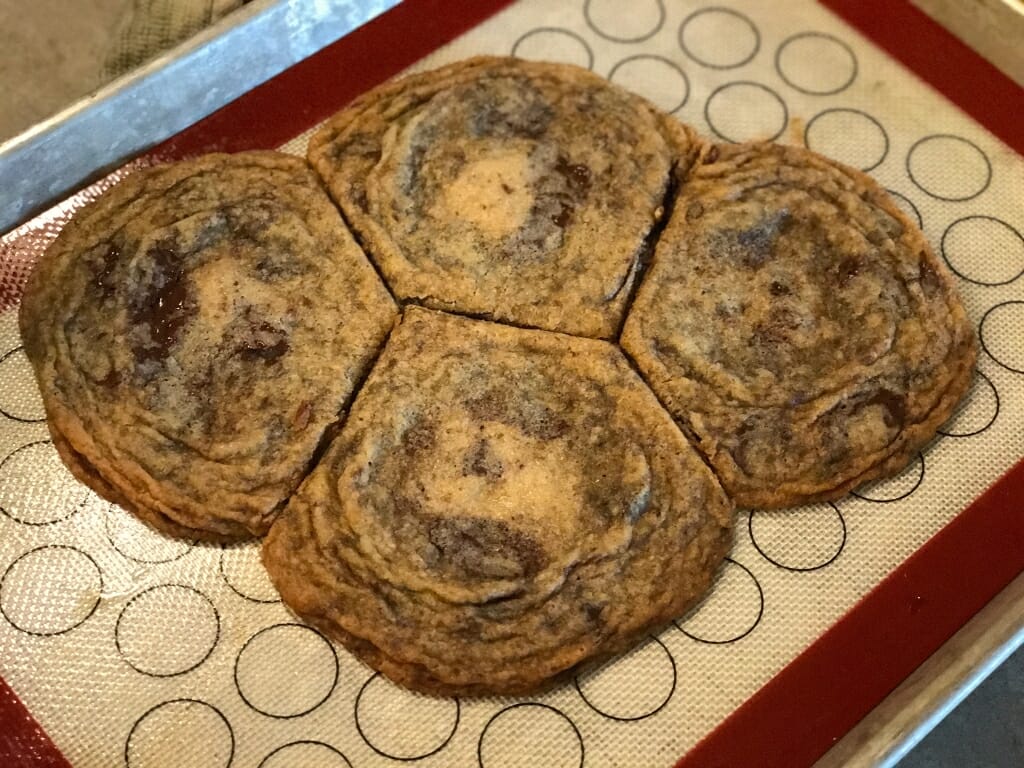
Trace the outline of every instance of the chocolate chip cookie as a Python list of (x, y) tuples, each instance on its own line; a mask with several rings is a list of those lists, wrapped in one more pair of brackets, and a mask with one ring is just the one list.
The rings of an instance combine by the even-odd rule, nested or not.
[(799, 148), (765, 144), (706, 147), (682, 189), (620, 339), (655, 390), (716, 471), (728, 493), (740, 506), (777, 507), (838, 497), (867, 480), (897, 472), (930, 440), (969, 386), (976, 355), (974, 334), (947, 272), (922, 235), (880, 187), (866, 175)]
[(326, 429), (336, 420), (397, 317), (393, 300), (353, 240), (313, 172), (302, 160), (268, 151), (232, 155), (215, 155), (137, 172), (77, 214), (36, 266), (21, 305), (20, 323), (27, 354), (33, 364), (56, 445), (75, 474), (102, 495), (128, 507), (154, 527), (176, 535), (219, 541), (261, 535), (305, 474)]
[(582, 662), (622, 651), (682, 612), (704, 593), (731, 543), (732, 509), (717, 481), (617, 347), (606, 342), (511, 327), (410, 307), (355, 401), (343, 429), (270, 530), (263, 549), (264, 563), (287, 605), (394, 681), (423, 692), (450, 694), (523, 693), (574, 671)]
[(691, 130), (639, 98), (582, 69), (573, 66), (487, 57), (476, 58), (388, 83), (368, 93), (328, 121), (310, 142), (308, 157), (399, 299), (459, 313), (592, 337), (611, 338), (617, 334), (651, 230), (663, 215), (665, 197), (675, 175), (686, 172), (698, 145)]

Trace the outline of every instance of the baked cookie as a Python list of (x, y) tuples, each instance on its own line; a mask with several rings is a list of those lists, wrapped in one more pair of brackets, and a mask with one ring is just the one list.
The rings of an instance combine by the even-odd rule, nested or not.
[(326, 429), (336, 420), (397, 317), (394, 302), (351, 237), (313, 172), (302, 160), (268, 151), (215, 156), (139, 171), (78, 213), (40, 260), (30, 280), (21, 307), (20, 322), (27, 355), (33, 364), (56, 447), (77, 477), (106, 498), (126, 506), (155, 527), (173, 535), (226, 541), (264, 533), (281, 505), (303, 478)]
[(651, 231), (660, 218), (674, 172), (686, 172), (698, 145), (690, 130), (644, 101), (589, 72), (574, 66), (485, 57), (475, 58), (385, 84), (361, 97), (327, 122), (309, 143), (308, 157), (399, 299), (459, 313), (591, 337), (611, 338), (616, 335)]
[(970, 385), (976, 354), (973, 332), (948, 274), (920, 232), (875, 182), (865, 175), (801, 148), (762, 143), (705, 148), (680, 194), (620, 339), (656, 392), (714, 468), (727, 491), (739, 506), (776, 507), (836, 498), (869, 479), (896, 473), (935, 434)]
[(410, 307), (355, 401), (343, 429), (271, 529), (263, 547), (263, 561), (286, 604), (373, 667), (403, 685), (428, 693), (466, 695), (528, 692), (575, 670), (582, 662), (620, 652), (687, 609), (706, 589), (731, 544), (732, 510), (717, 481), (617, 348), (606, 342), (509, 327)]

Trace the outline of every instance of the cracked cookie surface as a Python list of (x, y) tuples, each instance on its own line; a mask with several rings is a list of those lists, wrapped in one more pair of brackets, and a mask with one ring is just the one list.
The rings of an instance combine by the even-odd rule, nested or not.
[(341, 642), (365, 662), (406, 686), (432, 694), (526, 693), (571, 672), (582, 662), (620, 652), (678, 615), (703, 594), (731, 544), (732, 508), (712, 474), (615, 345), (410, 308), (389, 340), (338, 436), (273, 526), (264, 544), (263, 559), (287, 606)]
[(77, 214), (36, 266), (21, 306), (20, 329), (41, 390), (55, 444), (74, 474), (104, 497), (125, 505), (153, 526), (174, 535), (221, 541), (261, 535), (304, 475), (326, 427), (335, 421), (396, 318), (395, 304), (347, 230), (313, 172), (302, 160), (269, 151), (212, 156), (137, 172)]
[(454, 312), (591, 337), (609, 338), (617, 334), (648, 236), (660, 217), (673, 174), (685, 172), (699, 144), (691, 129), (588, 71), (573, 66), (481, 57), (390, 82), (368, 93), (328, 121), (310, 141), (308, 156), (399, 298)]
[(969, 387), (976, 356), (974, 334), (947, 272), (921, 234), (879, 186), (867, 176), (800, 148), (765, 144), (706, 147), (686, 182), (625, 324), (621, 341), (664, 403), (695, 440), (738, 506), (777, 507), (839, 497), (866, 480), (898, 472), (934, 434)]

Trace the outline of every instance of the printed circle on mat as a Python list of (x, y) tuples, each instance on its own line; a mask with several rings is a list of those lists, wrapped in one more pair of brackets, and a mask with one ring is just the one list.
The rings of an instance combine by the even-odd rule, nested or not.
[(59, 635), (77, 628), (92, 616), (99, 604), (103, 587), (102, 573), (96, 561), (83, 551), (67, 545), (45, 545), (22, 554), (9, 566), (0, 579), (0, 612), (11, 625), (25, 633), (40, 636)]
[(399, 687), (376, 672), (362, 686), (355, 700), (355, 721), (358, 732), (369, 747), (382, 756), (396, 760), (409, 761), (421, 759), (437, 753), (446, 747), (458, 728), (461, 708), (458, 699), (430, 697), (411, 692)]
[(880, 165), (888, 153), (889, 141), (886, 131), (878, 120), (863, 111), (847, 108), (834, 108), (822, 111), (808, 122), (804, 134), (804, 143), (808, 148), (847, 165), (866, 171), (872, 170)]
[(704, 111), (706, 120), (711, 129), (721, 138), (734, 143), (753, 140), (775, 140), (783, 133), (788, 121), (788, 111), (784, 102), (776, 92), (764, 85), (750, 81), (737, 81), (720, 86), (713, 91), (706, 102)]
[(589, 69), (593, 67), (594, 53), (585, 40), (575, 33), (565, 29), (550, 27), (541, 27), (526, 33), (515, 42), (511, 51), (511, 55), (519, 58), (571, 64)]
[(192, 699), (174, 699), (155, 706), (142, 715), (132, 727), (125, 744), (125, 762), (128, 768), (158, 768), (169, 765), (179, 768), (227, 768), (233, 759), (235, 746), (234, 734), (229, 722), (219, 709), (203, 701)]
[(887, 193), (891, 196), (898, 206), (919, 228), (923, 228), (923, 219), (916, 205), (907, 197), (901, 193), (891, 189), (886, 189)]
[(662, 0), (632, 0), (626, 13), (619, 0), (586, 0), (584, 7), (584, 14), (587, 24), (595, 33), (613, 42), (641, 42), (651, 37), (659, 31), (665, 20), (665, 10)]
[(677, 628), (688, 637), (699, 642), (711, 644), (725, 644), (735, 642), (749, 635), (759, 623), (763, 615), (764, 605), (763, 590), (753, 573), (745, 566), (727, 557), (713, 587), (703, 600), (681, 619), (674, 622)]
[(1024, 275), (1024, 235), (1000, 219), (986, 215), (973, 215), (958, 219), (948, 226), (943, 234), (940, 246), (944, 258), (952, 271), (962, 278), (976, 284), (987, 286), (1005, 285)]
[(858, 63), (854, 52), (846, 43), (831, 35), (818, 32), (805, 32), (788, 37), (778, 48), (775, 55), (775, 67), (781, 78), (794, 89), (810, 95), (831, 95), (843, 91), (853, 83), (858, 73)]
[(280, 597), (261, 562), (259, 542), (250, 542), (237, 545), (226, 546), (222, 549), (219, 562), (219, 570), (228, 587), (239, 596), (251, 601), (261, 603), (273, 603), (280, 602)]
[(63, 521), (79, 510), (88, 498), (89, 490), (75, 479), (62, 462), (51, 441), (45, 440), (24, 445), (11, 453), (0, 464), (0, 511), (15, 521), (28, 525), (44, 525)]
[(909, 496), (919, 487), (923, 480), (925, 471), (925, 465), (922, 453), (918, 453), (916, 459), (912, 461), (898, 474), (892, 477), (875, 480), (863, 485), (851, 492), (853, 496), (864, 500), (882, 503), (887, 503), (901, 500)]
[(1000, 401), (998, 392), (990, 379), (981, 370), (976, 370), (972, 385), (966, 397), (961, 401), (951, 417), (938, 431), (940, 434), (951, 437), (967, 437), (979, 434), (989, 428), (994, 422), (1000, 410)]
[(610, 81), (644, 97), (661, 109), (670, 113), (679, 109), (686, 103), (689, 93), (689, 82), (684, 72), (677, 64), (662, 56), (643, 54), (624, 59), (614, 66), (608, 77)]
[(154, 586), (134, 596), (121, 611), (115, 626), (115, 644), (121, 656), (135, 671), (154, 677), (170, 677), (183, 674), (196, 668), (210, 656), (220, 636), (220, 619), (216, 608), (210, 599), (192, 587), (175, 584)]
[(39, 422), (45, 420), (45, 412), (41, 397), (33, 375), (32, 368), (22, 347), (17, 347), (0, 357), (0, 413), (14, 420), (24, 422)]
[(258, 768), (351, 768), (351, 764), (342, 752), (323, 742), (306, 740), (289, 743), (280, 747), (270, 753), (259, 763)]
[(956, 202), (969, 200), (981, 194), (991, 183), (992, 169), (988, 157), (976, 144), (962, 137), (949, 134), (937, 134), (922, 138), (913, 144), (906, 157), (906, 168), (911, 180), (924, 192), (937, 199)]
[(116, 505), (112, 504), (107, 507), (105, 518), (105, 528), (108, 539), (115, 550), (128, 559), (147, 564), (156, 564), (169, 562), (181, 558), (192, 549), (193, 543), (172, 538), (160, 533), (143, 523), (133, 515)]
[(674, 659), (666, 646), (658, 638), (653, 638), (623, 656), (614, 658), (597, 668), (575, 677), (574, 684), (585, 703), (598, 713), (610, 719), (622, 721), (635, 721), (655, 715), (669, 703), (676, 689), (677, 673)]
[(1015, 373), (1024, 373), (1024, 334), (1020, 333), (1024, 325), (1024, 301), (1007, 301), (990, 308), (982, 318), (979, 328), (979, 336), (983, 349), (996, 363)]
[(570, 718), (553, 706), (535, 702), (523, 702), (507, 706), (491, 717), (484, 727), (478, 742), (478, 760), (481, 768), (580, 768), (584, 765), (584, 744), (580, 731)]
[(826, 567), (837, 559), (845, 546), (846, 536), (845, 522), (838, 508), (833, 503), (818, 503), (790, 509), (766, 511), (750, 511), (748, 519), (748, 531), (754, 546), (765, 559), (783, 569), (802, 572), (815, 570)]
[(680, 47), (688, 56), (701, 65), (717, 69), (728, 69), (743, 66), (753, 59), (760, 48), (760, 34), (755, 24), (746, 16), (730, 8), (712, 7), (698, 10), (687, 17), (681, 24), (678, 35)]
[(241, 697), (251, 708), (267, 716), (284, 719), (302, 716), (314, 710), (329, 698), (338, 681), (339, 665), (337, 654), (328, 640), (317, 630), (295, 623), (282, 623), (267, 627), (257, 632), (248, 639), (236, 658), (234, 673), (235, 683)]

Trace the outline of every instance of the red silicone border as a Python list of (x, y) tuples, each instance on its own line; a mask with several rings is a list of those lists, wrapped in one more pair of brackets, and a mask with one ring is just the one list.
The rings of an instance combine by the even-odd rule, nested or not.
[(1024, 464), (1022, 460), (879, 584), (835, 624), (724, 721), (676, 764), (678, 768), (731, 768), (748, 765), (784, 768), (811, 765), (1024, 569)]
[(59, 751), (11, 688), (0, 677), (0, 766), (9, 766), (13, 768), (71, 768), (70, 764)]
[[(898, 568), (807, 649), (678, 762), (679, 768), (810, 765), (1024, 568), (1024, 465), (1022, 461)], [(165, 159), (203, 152), (276, 147), (329, 115), (359, 94), (390, 77), (510, 4), (513, 0), (405, 0), (401, 4), (166, 141), (148, 154)], [(1021, 103), (1021, 88), (905, 0), (819, 0), (1023, 155), (1024, 134), (1014, 113)], [(7, 685), (0, 679), (0, 764), (64, 768), (69, 765)]]
[(932, 86), (1020, 154), (1024, 155), (1024, 122), (1021, 117), (1024, 106), (1024, 91), (1004, 73), (907, 0), (817, 0)]

